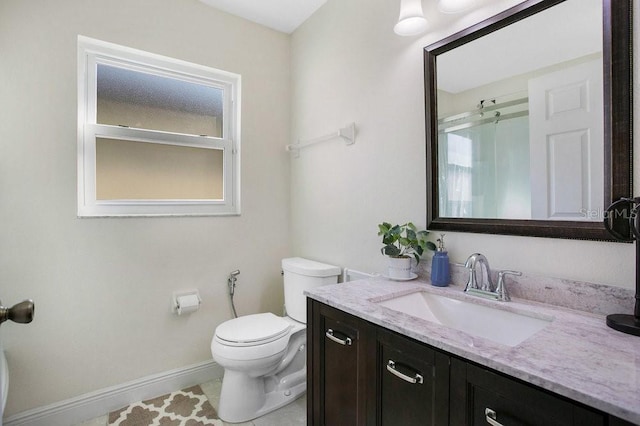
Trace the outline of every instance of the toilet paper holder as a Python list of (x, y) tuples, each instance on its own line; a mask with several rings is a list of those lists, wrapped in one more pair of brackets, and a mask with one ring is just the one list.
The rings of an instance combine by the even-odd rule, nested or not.
[(198, 310), (201, 303), (201, 299), (198, 290), (192, 290), (194, 291), (176, 292), (173, 293), (171, 308), (172, 306), (172, 312), (178, 315), (186, 314), (194, 312)]

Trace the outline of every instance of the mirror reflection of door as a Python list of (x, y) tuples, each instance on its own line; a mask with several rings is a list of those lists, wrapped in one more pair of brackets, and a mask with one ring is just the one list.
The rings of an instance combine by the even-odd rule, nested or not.
[(600, 216), (603, 203), (604, 169), (603, 112), (602, 62), (596, 59), (529, 80), (529, 101), (530, 143), (532, 219), (585, 220)]

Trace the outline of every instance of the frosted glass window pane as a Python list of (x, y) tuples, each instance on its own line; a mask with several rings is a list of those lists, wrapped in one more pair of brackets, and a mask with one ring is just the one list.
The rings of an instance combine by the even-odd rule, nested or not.
[(160, 76), (97, 63), (97, 124), (104, 124), (125, 126), (135, 128), (198, 135), (204, 135), (222, 138), (224, 89), (168, 77)]
[(223, 200), (223, 150), (148, 143), (114, 139), (96, 138), (96, 199), (101, 200), (141, 200), (164, 199)]

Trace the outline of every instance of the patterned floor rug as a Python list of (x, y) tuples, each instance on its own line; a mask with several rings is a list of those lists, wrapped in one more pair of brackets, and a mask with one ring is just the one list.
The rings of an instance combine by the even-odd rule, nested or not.
[(109, 420), (108, 425), (129, 426), (198, 426), (210, 425), (223, 426), (222, 421), (218, 419), (217, 414), (199, 386), (195, 386), (149, 400), (135, 403), (116, 411), (109, 413)]

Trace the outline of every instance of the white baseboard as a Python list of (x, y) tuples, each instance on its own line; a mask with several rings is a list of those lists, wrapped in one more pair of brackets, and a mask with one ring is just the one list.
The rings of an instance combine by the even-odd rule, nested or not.
[(83, 421), (102, 416), (137, 401), (148, 399), (191, 386), (207, 382), (222, 377), (224, 369), (212, 360), (150, 376), (119, 385), (93, 392), (70, 399), (16, 414), (3, 420), (5, 426), (27, 425), (32, 426), (67, 426), (77, 424)]

